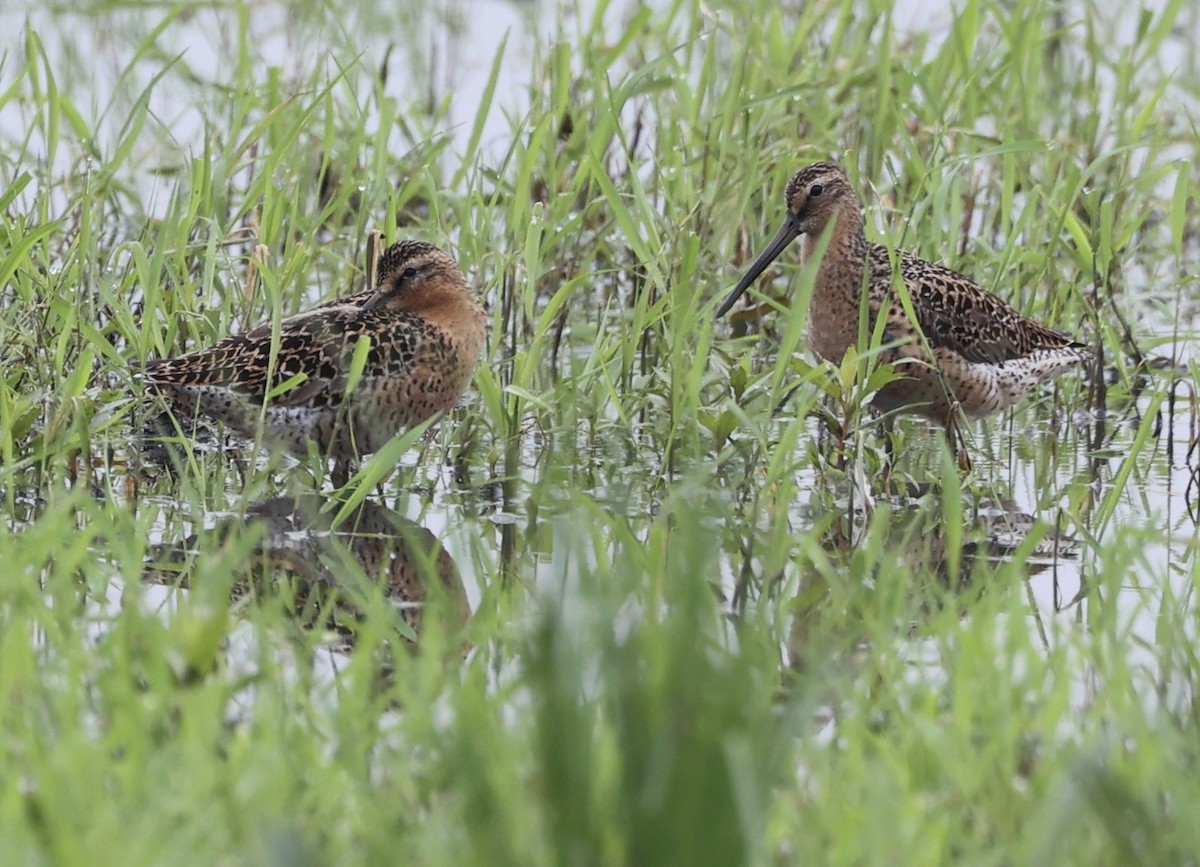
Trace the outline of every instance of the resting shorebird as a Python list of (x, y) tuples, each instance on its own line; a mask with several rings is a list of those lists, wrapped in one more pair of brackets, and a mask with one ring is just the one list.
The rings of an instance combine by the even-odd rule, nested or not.
[[(818, 162), (797, 172), (786, 188), (787, 213), (779, 230), (722, 304), (716, 314), (720, 318), (796, 237), (803, 236), (802, 256), (811, 257), (831, 220), (830, 238), (818, 268), (808, 311), (810, 345), (819, 357), (837, 364), (858, 339), (861, 296), (865, 290), (871, 329), (880, 313), (885, 316), (879, 361), (893, 364), (902, 377), (885, 385), (874, 397), (873, 405), (885, 413), (900, 411), (920, 414), (944, 424), (954, 452), (954, 411), (960, 408), (968, 417), (980, 417), (1007, 409), (1026, 397), (1036, 386), (1088, 361), (1092, 355), (1083, 344), (1024, 315), (962, 274), (899, 251), (899, 273), (907, 287), (916, 322), (910, 320), (893, 284), (893, 269), (886, 246), (866, 241), (861, 201), (840, 166)], [(970, 466), (965, 452), (958, 453), (960, 466)]]
[[(270, 322), (182, 357), (147, 362), (143, 373), (149, 389), (164, 395), (181, 414), (202, 413), (224, 422), (245, 436), (255, 437), (261, 429), (266, 439), (304, 457), (311, 442), (322, 456), (336, 459), (335, 482), (345, 483), (349, 462), (379, 449), (396, 434), (454, 406), (469, 383), (485, 340), (485, 311), (452, 258), (432, 244), (410, 241), (391, 245), (379, 258), (376, 288), (322, 304), (280, 322), (277, 349), (272, 352), (273, 334)], [(358, 383), (348, 388), (356, 349), (363, 337), (370, 341)]]

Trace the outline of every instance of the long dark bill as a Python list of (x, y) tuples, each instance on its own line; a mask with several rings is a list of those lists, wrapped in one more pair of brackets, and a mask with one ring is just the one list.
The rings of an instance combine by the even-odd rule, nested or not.
[(725, 315), (740, 297), (800, 233), (795, 217), (789, 211), (783, 223), (768, 245), (752, 264), (716, 312), (715, 317), (719, 318)]

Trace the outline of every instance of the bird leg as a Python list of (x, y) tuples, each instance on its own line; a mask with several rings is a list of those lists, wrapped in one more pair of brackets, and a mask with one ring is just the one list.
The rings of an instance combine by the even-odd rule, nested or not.
[(880, 432), (883, 439), (885, 459), (883, 470), (883, 483), (885, 491), (892, 492), (893, 480), (893, 474), (895, 463), (895, 445), (893, 440), (894, 426), (894, 416), (885, 416), (880, 422)]
[(334, 461), (334, 466), (331, 478), (332, 483), (335, 489), (341, 489), (347, 485), (350, 475), (350, 461), (343, 459), (337, 457)]
[(970, 473), (972, 467), (970, 457), (965, 445), (959, 441), (957, 426), (957, 416), (956, 412), (957, 404), (953, 404), (948, 410), (944, 423), (948, 445), (951, 452), (956, 458), (958, 468), (964, 475)]

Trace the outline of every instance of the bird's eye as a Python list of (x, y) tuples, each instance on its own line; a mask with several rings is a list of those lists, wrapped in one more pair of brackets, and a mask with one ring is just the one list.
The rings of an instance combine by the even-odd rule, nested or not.
[(809, 197), (812, 198), (819, 197), (823, 192), (823, 186), (819, 184), (814, 184), (810, 189), (809, 193)]
[(403, 272), (401, 276), (402, 280), (408, 280), (416, 277), (418, 273), (418, 269), (414, 267), (407, 267)]

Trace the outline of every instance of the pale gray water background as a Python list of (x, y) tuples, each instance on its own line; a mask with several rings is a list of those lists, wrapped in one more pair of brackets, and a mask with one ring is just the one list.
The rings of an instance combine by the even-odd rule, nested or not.
[[(588, 6), (566, 10), (554, 4), (464, 0), (428, 6), (363, 5), (351, 20), (298, 23), (284, 4), (260, 3), (247, 7), (245, 21), (259, 56), (251, 59), (265, 78), (273, 66), (286, 78), (318, 60), (330, 70), (349, 68), (348, 92), (370, 93), (377, 70), (391, 48), (387, 89), (403, 106), (452, 92), (448, 120), (422, 129), (427, 135), (448, 135), (460, 151), (470, 133), (496, 52), (505, 44), (504, 66), (482, 139), (484, 160), (502, 156), (513, 133), (507, 115), (519, 117), (528, 109), (526, 94), (539, 33), (553, 33), (561, 17), (568, 32), (591, 16)], [(36, 32), (78, 110), (93, 127), (101, 156), (113, 149), (132, 101), (175, 57), (179, 58), (148, 95), (153, 119), (138, 137), (135, 163), (148, 169), (130, 177), (148, 212), (126, 216), (133, 222), (160, 215), (177, 182), (161, 170), (199, 157), (206, 124), (221, 116), (218, 107), (195, 101), (202, 88), (187, 78), (221, 82), (230, 61), (226, 53), (237, 18), (226, 9), (198, 8), (176, 19), (158, 36), (153, 60), (132, 64), (132, 78), (122, 78), (143, 38), (166, 14), (152, 7), (122, 9), (99, 16), (50, 10), (40, 5), (17, 3), (0, 11), (0, 86), (10, 87), (26, 28)], [(1113, 524), (1147, 528), (1159, 536), (1138, 551), (1139, 574), (1132, 574), (1120, 603), (1128, 620), (1130, 658), (1150, 665), (1163, 586), (1169, 587), (1175, 604), (1192, 605), (1197, 530), (1188, 502), (1195, 506), (1196, 493), (1187, 491), (1198, 458), (1187, 454), (1189, 415), (1180, 413), (1166, 423), (1175, 425), (1176, 454), (1165, 456), (1165, 434), (1140, 462), (1117, 507)], [(497, 575), (499, 524), (525, 521), (525, 515), (492, 513), (474, 519), (446, 495), (454, 487), (446, 469), (426, 466), (419, 471), (435, 492), (428, 507), (409, 497), (409, 512), (443, 540), (464, 574), (472, 607), (480, 604), (482, 576)], [(1088, 614), (1080, 605), (1059, 613), (1056, 606), (1074, 596), (1092, 565), (1085, 544), (1078, 559), (1061, 559), (1052, 577), (1043, 572), (1029, 581), (1031, 596), (1052, 641), (1068, 641)], [(1176, 77), (1196, 80), (1200, 4), (1190, 4), (1157, 62)], [(909, 31), (930, 33), (930, 52), (950, 29), (954, 4), (906, 2), (897, 5), (895, 16)], [(1017, 458), (999, 468), (1019, 509), (1048, 518), (1034, 462)], [(574, 554), (564, 540), (542, 558), (535, 582), (545, 593), (568, 592), (567, 563)], [(1128, 44), (1140, 6), (1113, 3), (1097, 25), (1115, 51)], [(0, 111), (0, 136), (19, 141), (31, 123), (25, 109), (11, 103)], [(64, 173), (82, 155), (66, 140), (51, 157), (36, 139), (29, 150)], [(1195, 360), (1194, 323), (1186, 322), (1176, 345), (1156, 350), (1184, 362)], [(1181, 324), (1157, 320), (1147, 305), (1134, 318), (1138, 335), (1169, 334)], [(1173, 296), (1170, 272), (1146, 273), (1146, 293)], [(1005, 424), (992, 422), (988, 440), (999, 455), (1007, 455)], [(539, 457), (531, 445), (525, 461), (525, 490), (535, 486)], [(713, 276), (712, 295), (722, 294), (734, 276), (732, 272)], [(333, 44), (362, 58), (359, 65), (333, 56)], [(732, 25), (734, 14), (724, 9), (711, 14)], [(1017, 415), (1017, 426), (1039, 424), (1026, 413)], [(1115, 443), (1128, 443), (1134, 432), (1122, 429)], [(393, 133), (397, 153), (412, 146)], [(802, 526), (805, 503), (798, 502), (794, 519)], [(1066, 6), (1066, 16), (1094, 14)], [(1059, 469), (1065, 483), (1071, 466), (1066, 461)], [(616, 34), (623, 12), (611, 13)], [(446, 235), (453, 240), (457, 227), (445, 226)], [(729, 564), (728, 583), (738, 564)], [(1108, 460), (1115, 471), (1121, 457)]]

